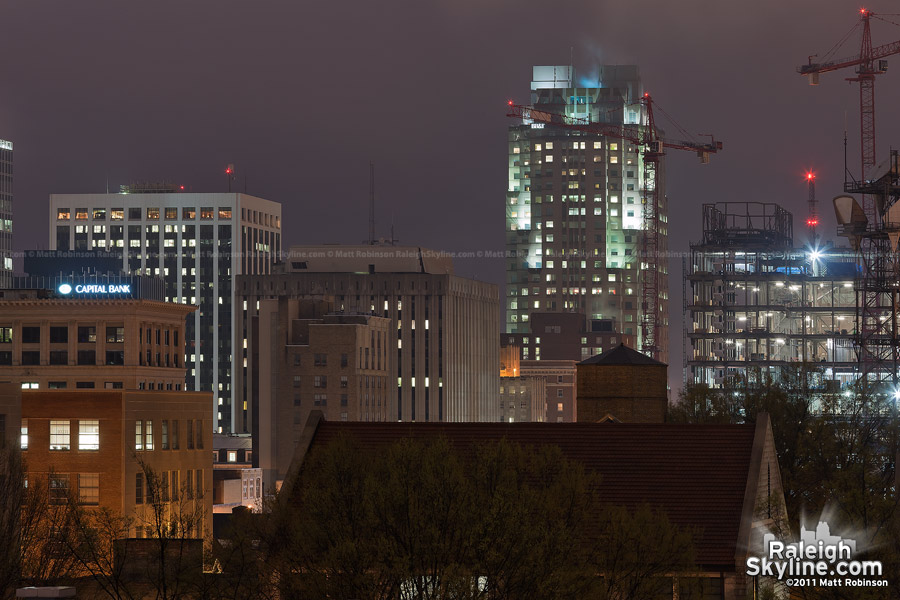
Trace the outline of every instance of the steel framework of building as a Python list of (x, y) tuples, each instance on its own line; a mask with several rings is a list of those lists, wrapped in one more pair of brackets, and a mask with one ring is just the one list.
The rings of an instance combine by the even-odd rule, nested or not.
[(703, 383), (713, 386), (722, 385), (729, 377), (742, 376), (751, 384), (779, 375), (781, 369), (808, 365), (817, 381), (809, 383), (816, 389), (836, 391), (855, 381), (857, 364), (854, 348), (854, 281), (856, 270), (856, 254), (851, 248), (793, 248), (792, 214), (775, 204), (751, 203), (720, 203), (703, 205), (704, 228), (702, 242), (691, 246), (690, 263), (685, 265), (685, 338), (690, 345), (685, 351), (685, 383)]

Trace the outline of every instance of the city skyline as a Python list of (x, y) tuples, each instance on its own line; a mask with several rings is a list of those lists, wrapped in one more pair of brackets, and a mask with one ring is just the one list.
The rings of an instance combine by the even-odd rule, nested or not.
[[(11, 92), (0, 103), (0, 136), (16, 143), (14, 251), (46, 245), (47, 199), (51, 193), (99, 193), (135, 181), (169, 179), (197, 192), (225, 192), (225, 165), (236, 164), (236, 189), (284, 204), (285, 243), (360, 242), (367, 234), (368, 161), (375, 161), (377, 236), (389, 238), (391, 225), (402, 242), (464, 252), (497, 252), (495, 259), (458, 259), (459, 274), (503, 284), (503, 209), (506, 100), (526, 101), (532, 65), (571, 63), (588, 76), (599, 64), (638, 64), (646, 87), (660, 105), (691, 133), (714, 133), (727, 147), (710, 165), (698, 166), (692, 156), (667, 156), (667, 186), (673, 215), (670, 248), (676, 257), (700, 236), (700, 206), (711, 201), (773, 199), (798, 216), (805, 214), (805, 170), (816, 171), (824, 240), (835, 239), (829, 200), (840, 191), (845, 128), (850, 170), (858, 172), (858, 90), (844, 81), (844, 73), (825, 74), (815, 89), (795, 72), (811, 53), (823, 54), (859, 21), (854, 7), (826, 12), (810, 1), (795, 4), (790, 15), (772, 1), (739, 8), (647, 2), (632, 8), (569, 2), (560, 7), (571, 26), (550, 28), (523, 5), (513, 14), (506, 4), (438, 3), (426, 6), (398, 1), (377, 10), (363, 4), (349, 14), (346, 6), (301, 8), (286, 4), (235, 11), (213, 3), (111, 9), (96, 2), (47, 12), (41, 2), (5, 8), (1, 30), (16, 60), (0, 65), (0, 78)], [(885, 107), (900, 85), (890, 70), (876, 85), (876, 106)], [(879, 157), (883, 157), (898, 131), (883, 115), (876, 123)], [(890, 23), (873, 21), (873, 43), (887, 43), (900, 34)], [(680, 298), (680, 260), (673, 261), (669, 297)], [(39, 18), (48, 42), (39, 44), (27, 33)], [(855, 54), (857, 35), (850, 35), (844, 54)], [(454, 170), (444, 167), (448, 155), (456, 157)], [(680, 315), (674, 313), (671, 328), (680, 330)], [(378, 19), (373, 12), (394, 14), (392, 19)], [(867, 8), (888, 11), (886, 1)], [(118, 19), (130, 27), (108, 27)]]

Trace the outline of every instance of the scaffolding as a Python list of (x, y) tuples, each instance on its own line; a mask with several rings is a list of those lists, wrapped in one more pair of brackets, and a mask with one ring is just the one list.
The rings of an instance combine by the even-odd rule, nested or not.
[(691, 246), (690, 260), (685, 269), (685, 337), (688, 341), (684, 362), (686, 383), (701, 383), (720, 388), (729, 378), (741, 377), (751, 384), (780, 376), (785, 368), (812, 367), (809, 385), (825, 391), (838, 391), (855, 381), (857, 362), (854, 349), (856, 298), (854, 283), (857, 277), (856, 253), (850, 248), (793, 248), (792, 214), (774, 203), (718, 203), (703, 205), (704, 229), (701, 243)]
[(897, 150), (892, 150), (888, 159), (873, 170), (873, 179), (845, 182), (845, 192), (874, 198), (875, 220), (868, 219), (851, 196), (839, 197), (835, 199), (839, 235), (846, 236), (858, 254), (860, 269), (855, 281), (856, 298), (855, 302), (858, 330), (855, 340), (860, 380), (869, 386), (882, 387), (892, 393), (897, 391), (900, 348), (897, 313), (900, 290), (900, 254), (898, 250), (900, 231), (900, 167)]

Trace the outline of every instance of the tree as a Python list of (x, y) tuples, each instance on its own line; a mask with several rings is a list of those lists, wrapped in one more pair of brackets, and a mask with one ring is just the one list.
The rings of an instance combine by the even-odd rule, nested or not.
[(0, 448), (0, 539), (4, 540), (0, 552), (0, 597), (6, 597), (19, 582), (21, 575), (21, 538), (22, 534), (21, 521), (21, 509), (24, 502), (25, 490), (24, 481), (25, 473), (21, 452), (11, 447)]
[[(364, 452), (349, 439), (343, 438), (308, 455), (298, 489), (281, 491), (285, 495), (270, 517), (262, 548), (285, 597), (435, 600), (447, 598), (501, 600), (534, 596), (547, 599), (581, 597), (625, 598), (618, 590), (646, 589), (634, 582), (634, 577), (664, 577), (676, 569), (693, 565), (691, 537), (648, 509), (605, 513), (602, 543), (594, 537), (602, 503), (596, 492), (597, 478), (564, 457), (557, 447), (528, 448), (502, 441), (462, 452), (443, 439), (428, 441), (400, 440), (377, 452)], [(602, 588), (597, 569), (611, 569), (606, 588)], [(603, 560), (612, 552), (618, 552), (616, 560)], [(636, 543), (636, 552), (623, 546)]]
[[(891, 598), (900, 598), (900, 517), (896, 484), (896, 463), (898, 448), (898, 414), (893, 392), (861, 382), (839, 391), (826, 392), (811, 385), (822, 376), (814, 366), (802, 365), (795, 369), (783, 369), (779, 379), (759, 377), (752, 384), (747, 378), (728, 381), (721, 389), (712, 390), (696, 386), (687, 388), (670, 414), (682, 422), (755, 422), (758, 414), (764, 412), (770, 415), (783, 483), (787, 514), (794, 534), (799, 531), (801, 520), (825, 516), (833, 528), (852, 532), (867, 560), (881, 560), (885, 567), (885, 578), (895, 586)], [(795, 592), (798, 596), (811, 599), (848, 598), (885, 598), (885, 590), (804, 588)], [(733, 399), (734, 407), (723, 410), (724, 401), (706, 401), (709, 397)], [(711, 410), (697, 410), (694, 405), (705, 403)]]

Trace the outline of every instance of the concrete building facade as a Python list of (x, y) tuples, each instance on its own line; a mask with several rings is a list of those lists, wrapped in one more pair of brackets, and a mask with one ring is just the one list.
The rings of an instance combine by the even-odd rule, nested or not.
[(182, 391), (184, 385), (185, 321), (197, 308), (193, 306), (141, 299), (105, 297), (95, 294), (87, 298), (66, 297), (51, 291), (7, 289), (0, 291), (0, 379), (12, 381), (24, 389), (109, 389)]
[(269, 273), (281, 249), (281, 204), (239, 193), (185, 193), (172, 186), (147, 184), (123, 187), (120, 194), (52, 194), (50, 198), (50, 249), (55, 250), (80, 250), (103, 249), (120, 253), (124, 272), (160, 276), (166, 281), (166, 301), (200, 306), (187, 322), (187, 389), (213, 391), (216, 399), (213, 409), (216, 431), (231, 431), (235, 408), (232, 378), (232, 362), (235, 339), (234, 324), (236, 316), (234, 278), (241, 273)]
[(0, 139), (0, 289), (10, 286), (13, 272), (12, 253), (13, 211), (13, 146), (12, 142)]
[[(617, 336), (637, 337), (633, 345), (640, 347), (641, 298), (641, 259), (637, 258), (642, 244), (644, 167), (637, 147), (629, 142), (547, 127), (542, 123), (524, 122), (508, 127), (508, 187), (506, 195), (506, 230), (507, 266), (504, 332), (530, 334), (529, 323), (540, 312), (570, 312), (582, 315), (584, 332), (598, 331), (598, 322)], [(578, 77), (570, 66), (535, 66), (532, 73), (531, 104), (540, 109), (597, 122), (645, 125), (646, 117), (640, 103), (642, 88), (637, 66), (602, 66), (596, 78)], [(663, 362), (668, 358), (668, 265), (665, 260), (659, 259), (659, 329), (656, 342)], [(664, 163), (658, 165), (659, 254), (667, 255), (667, 206)]]
[(718, 203), (703, 205), (703, 240), (691, 246), (691, 261), (685, 265), (684, 309), (685, 313), (685, 382), (721, 387), (731, 377), (744, 377), (751, 383), (781, 376), (783, 368), (812, 367), (816, 372), (811, 386), (828, 391), (838, 391), (855, 380), (858, 363), (855, 348), (857, 254), (849, 248), (836, 248), (828, 244), (818, 247), (794, 248), (792, 214), (775, 204), (753, 203)]
[[(454, 276), (451, 258), (421, 247), (377, 246), (323, 246), (291, 248), (279, 271), (269, 276), (239, 276), (238, 289), (244, 309), (241, 329), (243, 356), (237, 355), (238, 386), (243, 401), (252, 406), (262, 383), (253, 365), (251, 342), (256, 339), (264, 300), (284, 299), (332, 301), (336, 313), (366, 314), (387, 319), (390, 334), (384, 346), (388, 373), (387, 408), (384, 419), (403, 421), (498, 421), (500, 417), (497, 395), (499, 384), (499, 295), (495, 285)], [(262, 407), (248, 408), (243, 426), (250, 431)]]
[(312, 410), (319, 410), (329, 420), (352, 421), (385, 421), (393, 418), (389, 407), (394, 385), (389, 366), (389, 356), (396, 338), (390, 319), (369, 314), (336, 313), (333, 301), (301, 300), (284, 296), (260, 300), (258, 314), (251, 319), (248, 364), (255, 385), (252, 389), (253, 407), (253, 447), (268, 490), (285, 476), (294, 452), (294, 447)]

